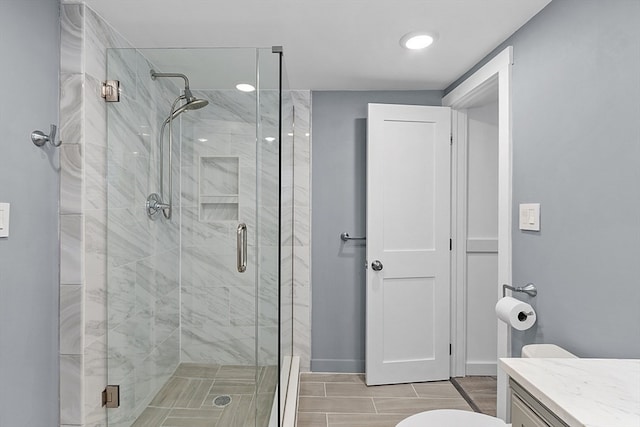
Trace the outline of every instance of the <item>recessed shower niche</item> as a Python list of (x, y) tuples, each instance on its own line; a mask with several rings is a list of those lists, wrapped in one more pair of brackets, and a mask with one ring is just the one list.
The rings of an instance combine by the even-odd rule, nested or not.
[(198, 197), (199, 219), (204, 222), (227, 221), (238, 221), (239, 193), (239, 157), (225, 156), (200, 156), (198, 164)]

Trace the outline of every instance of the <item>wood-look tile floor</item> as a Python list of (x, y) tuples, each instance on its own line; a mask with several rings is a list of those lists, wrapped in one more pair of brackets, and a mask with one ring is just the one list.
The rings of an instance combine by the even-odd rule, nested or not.
[[(252, 427), (256, 425), (255, 416), (259, 417), (257, 425), (267, 425), (277, 378), (277, 366), (261, 367), (256, 391), (255, 368), (250, 366), (211, 365), (183, 363), (176, 370), (131, 427)], [(223, 407), (216, 407), (213, 402), (216, 397), (222, 395), (230, 395), (232, 402)], [(256, 412), (256, 396), (258, 401), (258, 409)]]
[(478, 411), (491, 416), (496, 416), (497, 381), (496, 377), (486, 376), (470, 376), (468, 377), (455, 378), (451, 380), (462, 389), (462, 393), (467, 395), (474, 410)]
[(366, 387), (363, 374), (344, 374), (302, 373), (300, 379), (300, 386), (297, 419), (297, 427), (394, 427), (401, 420), (413, 414), (428, 410), (441, 409), (456, 409), (472, 411), (471, 407), (456, 389), (450, 381)]

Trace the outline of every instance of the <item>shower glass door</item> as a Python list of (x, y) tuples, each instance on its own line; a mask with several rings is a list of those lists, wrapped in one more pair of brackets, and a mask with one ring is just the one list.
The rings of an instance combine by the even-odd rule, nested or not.
[[(211, 425), (276, 426), (278, 421), (277, 393), (280, 347), (280, 317), (279, 308), (281, 245), (288, 245), (281, 239), (280, 180), (280, 101), (279, 56), (268, 49), (109, 49), (107, 67), (108, 79), (120, 80), (120, 102), (107, 104), (108, 128), (108, 167), (107, 336), (108, 383), (120, 386), (120, 407), (108, 409), (108, 426), (171, 425)], [(152, 192), (163, 196), (153, 215), (146, 201)], [(239, 83), (252, 84), (257, 90), (243, 93), (234, 87)], [(245, 248), (246, 270), (239, 272), (239, 252)], [(240, 225), (246, 226), (245, 245), (237, 239)], [(184, 75), (152, 79), (151, 69), (158, 73)], [(166, 219), (170, 182), (172, 214)], [(194, 100), (207, 105), (196, 110), (188, 107)], [(164, 185), (160, 189), (161, 163)]]

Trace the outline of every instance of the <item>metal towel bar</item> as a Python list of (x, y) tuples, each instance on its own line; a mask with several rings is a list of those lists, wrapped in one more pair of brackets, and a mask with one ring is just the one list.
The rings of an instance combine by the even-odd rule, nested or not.
[(346, 242), (352, 240), (366, 240), (366, 237), (351, 237), (348, 232), (342, 232), (340, 236), (341, 240)]

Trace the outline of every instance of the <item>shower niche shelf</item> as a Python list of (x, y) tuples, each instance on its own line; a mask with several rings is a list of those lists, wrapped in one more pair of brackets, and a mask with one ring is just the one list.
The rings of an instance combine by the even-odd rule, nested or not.
[(199, 190), (198, 194), (199, 208), (199, 221), (204, 222), (238, 221), (239, 193), (239, 158), (232, 156), (200, 156), (199, 161), (199, 171), (198, 176)]

